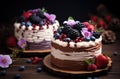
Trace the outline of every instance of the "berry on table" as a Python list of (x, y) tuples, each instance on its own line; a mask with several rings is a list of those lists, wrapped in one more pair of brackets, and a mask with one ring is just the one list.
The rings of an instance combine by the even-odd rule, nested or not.
[(113, 55), (116, 56), (118, 55), (118, 52), (113, 52)]
[(0, 76), (5, 76), (7, 74), (6, 71), (7, 70), (3, 70), (0, 72)]
[(87, 79), (92, 79), (92, 77), (87, 77)]
[(41, 72), (42, 71), (42, 67), (38, 67), (37, 70), (37, 72)]
[(14, 77), (14, 79), (18, 79), (22, 76), (19, 74), (15, 74)]
[(24, 71), (25, 70), (25, 66), (19, 66), (19, 71)]

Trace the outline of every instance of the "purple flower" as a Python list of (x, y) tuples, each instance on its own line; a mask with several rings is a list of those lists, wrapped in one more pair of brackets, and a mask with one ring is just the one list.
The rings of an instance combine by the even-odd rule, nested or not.
[(86, 38), (90, 39), (91, 35), (92, 35), (91, 32), (89, 32), (87, 28), (82, 28), (81, 33), (82, 34), (84, 38)]
[(8, 68), (11, 63), (12, 65), (12, 60), (9, 55), (0, 55), (0, 67), (4, 68)]
[(36, 13), (41, 10), (39, 9), (39, 7), (38, 9), (28, 10), (28, 12)]
[(56, 18), (56, 15), (52, 14), (49, 14), (45, 12), (44, 14), (50, 21), (54, 22)]
[(63, 23), (68, 25), (73, 26), (78, 23), (80, 22), (78, 21), (76, 21), (71, 19), (67, 21), (64, 21)]
[(22, 48), (22, 49), (26, 47), (27, 43), (25, 39), (22, 39), (18, 41), (18, 46)]

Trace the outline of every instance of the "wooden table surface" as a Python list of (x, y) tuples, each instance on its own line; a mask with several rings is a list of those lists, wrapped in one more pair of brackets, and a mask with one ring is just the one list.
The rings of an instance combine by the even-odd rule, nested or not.
[[(5, 69), (6, 71), (6, 75), (4, 76), (0, 76), (0, 79), (14, 79), (14, 75), (16, 74), (20, 74), (21, 75), (19, 79), (84, 79), (80, 77), (76, 78), (72, 78), (71, 76), (66, 77), (62, 76), (58, 76), (53, 74), (48, 73), (47, 71), (43, 69), (41, 72), (37, 72), (36, 69), (37, 71), (37, 67), (41, 66), (41, 64), (36, 64), (28, 63), (27, 64), (25, 60), (29, 58), (20, 58), (20, 60), (16, 62), (15, 61), (12, 65), (11, 64), (9, 68)], [(112, 64), (111, 70), (105, 74), (103, 72), (104, 75), (97, 76), (98, 79), (120, 79), (119, 76), (120, 78), (120, 44), (119, 40), (117, 41), (115, 42), (117, 43), (109, 44), (103, 44), (103, 45), (102, 49), (103, 53), (107, 54), (112, 60), (113, 63)], [(24, 65), (26, 67), (24, 71), (19, 71), (18, 68), (20, 65)], [(114, 55), (114, 51), (115, 52), (119, 53), (116, 55)], [(1, 69), (0, 69), (1, 72), (3, 70)]]

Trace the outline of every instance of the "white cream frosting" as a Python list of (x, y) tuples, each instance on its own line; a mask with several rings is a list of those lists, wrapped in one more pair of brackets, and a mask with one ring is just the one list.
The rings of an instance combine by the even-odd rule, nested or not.
[[(88, 47), (95, 46), (95, 45), (100, 43), (102, 40), (102, 36), (99, 37), (101, 38), (99, 38), (94, 41), (88, 41), (90, 42), (85, 41), (74, 43), (76, 42), (69, 42), (69, 47), (75, 48), (74, 47), (80, 48), (83, 47)], [(68, 43), (60, 40), (58, 39), (54, 39), (53, 37), (52, 42), (53, 42), (61, 46), (66, 47)], [(76, 47), (75, 45), (76, 43)]]
[(37, 25), (33, 27), (34, 26), (24, 26), (26, 25), (21, 26), (21, 24), (16, 22), (14, 25), (15, 27), (15, 35), (17, 39), (17, 40), (21, 40), (23, 38), (27, 40), (25, 41), (31, 42), (35, 42), (36, 43), (44, 41), (42, 40), (50, 41), (51, 41), (51, 40), (53, 36), (53, 31), (56, 31), (57, 30), (59, 26), (59, 23), (56, 19), (55, 22), (52, 26), (51, 24), (47, 26), (48, 25), (41, 26), (44, 28), (40, 29), (39, 30), (40, 26)]
[(92, 52), (64, 52), (58, 49), (56, 49), (53, 47), (51, 47), (51, 52), (52, 50), (51, 54), (56, 58), (62, 60), (66, 60), (79, 61), (83, 61), (87, 59), (92, 58), (95, 56), (99, 56), (97, 55), (101, 54), (102, 48), (101, 46), (100, 49), (96, 50), (98, 51)]

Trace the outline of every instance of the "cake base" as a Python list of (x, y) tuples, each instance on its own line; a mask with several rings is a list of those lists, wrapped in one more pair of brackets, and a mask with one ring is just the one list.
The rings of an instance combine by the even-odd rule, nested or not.
[(109, 58), (109, 63), (107, 67), (103, 69), (98, 69), (95, 71), (83, 71), (85, 70), (77, 71), (67, 70), (61, 69), (56, 67), (51, 64), (51, 54), (50, 54), (46, 56), (45, 57), (43, 61), (43, 63), (45, 70), (49, 72), (54, 75), (62, 76), (63, 78), (63, 76), (66, 77), (64, 76), (70, 77), (71, 76), (72, 77), (83, 76), (81, 77), (85, 76), (85, 77), (93, 75), (91, 76), (99, 76), (104, 74), (105, 76), (105, 72), (106, 73), (111, 69), (112, 65), (112, 61), (110, 57)]
[(40, 57), (44, 57), (49, 54), (50, 54), (51, 50), (52, 49), (40, 50), (27, 50), (19, 51), (18, 48), (8, 48), (13, 52), (14, 51), (18, 51), (17, 56), (22, 57), (20, 58), (27, 57), (32, 57), (36, 56)]

